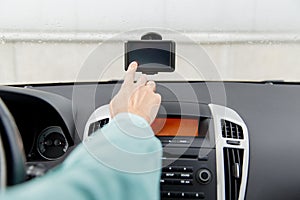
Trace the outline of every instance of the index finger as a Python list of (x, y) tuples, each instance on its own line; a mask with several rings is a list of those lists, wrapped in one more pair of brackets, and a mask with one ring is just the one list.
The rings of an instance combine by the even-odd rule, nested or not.
[(135, 73), (137, 69), (138, 64), (136, 63), (138, 62), (133, 61), (135, 62), (131, 62), (129, 66), (125, 76), (124, 81), (125, 84), (129, 84), (131, 83), (133, 84), (135, 76)]

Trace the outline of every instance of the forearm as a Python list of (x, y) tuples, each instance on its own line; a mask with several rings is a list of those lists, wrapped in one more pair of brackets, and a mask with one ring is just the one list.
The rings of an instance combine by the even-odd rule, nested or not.
[(161, 161), (161, 145), (157, 138), (154, 137), (153, 132), (148, 123), (140, 117), (130, 114), (123, 113), (116, 116), (106, 127), (95, 133), (86, 141), (77, 148), (72, 153), (59, 168), (43, 177), (8, 190), (1, 199), (84, 199), (159, 199), (159, 184)]

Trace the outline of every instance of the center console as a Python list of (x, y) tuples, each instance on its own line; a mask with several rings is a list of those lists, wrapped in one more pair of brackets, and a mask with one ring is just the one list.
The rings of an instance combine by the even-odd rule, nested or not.
[[(222, 199), (231, 200), (244, 199), (246, 187), (248, 171), (249, 153), (249, 144), (247, 127), (239, 115), (233, 110), (223, 106), (211, 104), (184, 103), (174, 102), (162, 102), (161, 108), (155, 121), (151, 125), (155, 134), (160, 140), (163, 146), (162, 169), (162, 173), (160, 181), (161, 189), (161, 199)], [(110, 118), (108, 104), (98, 108), (90, 117), (86, 125), (84, 136), (85, 137), (109, 123)]]

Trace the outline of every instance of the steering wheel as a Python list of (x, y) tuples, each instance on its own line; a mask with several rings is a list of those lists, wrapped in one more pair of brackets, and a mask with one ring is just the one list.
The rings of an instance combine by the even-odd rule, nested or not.
[(25, 159), (25, 155), (22, 140), (19, 131), (13, 118), (9, 111), (4, 103), (0, 97), (0, 189), (3, 190), (7, 186), (9, 186), (21, 183), (25, 181), (26, 176)]

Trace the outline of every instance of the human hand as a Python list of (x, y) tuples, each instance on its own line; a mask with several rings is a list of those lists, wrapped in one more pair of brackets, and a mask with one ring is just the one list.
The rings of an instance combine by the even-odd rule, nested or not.
[(157, 93), (155, 93), (156, 85), (154, 81), (148, 81), (145, 75), (140, 76), (136, 83), (134, 83), (135, 73), (137, 69), (138, 65), (136, 62), (132, 62), (129, 66), (124, 79), (124, 83), (122, 84), (121, 88), (115, 97), (111, 100), (110, 105), (110, 113), (112, 118), (118, 114), (124, 112), (129, 112), (140, 116), (147, 120), (150, 125), (153, 122), (157, 114), (161, 101), (161, 96)]

